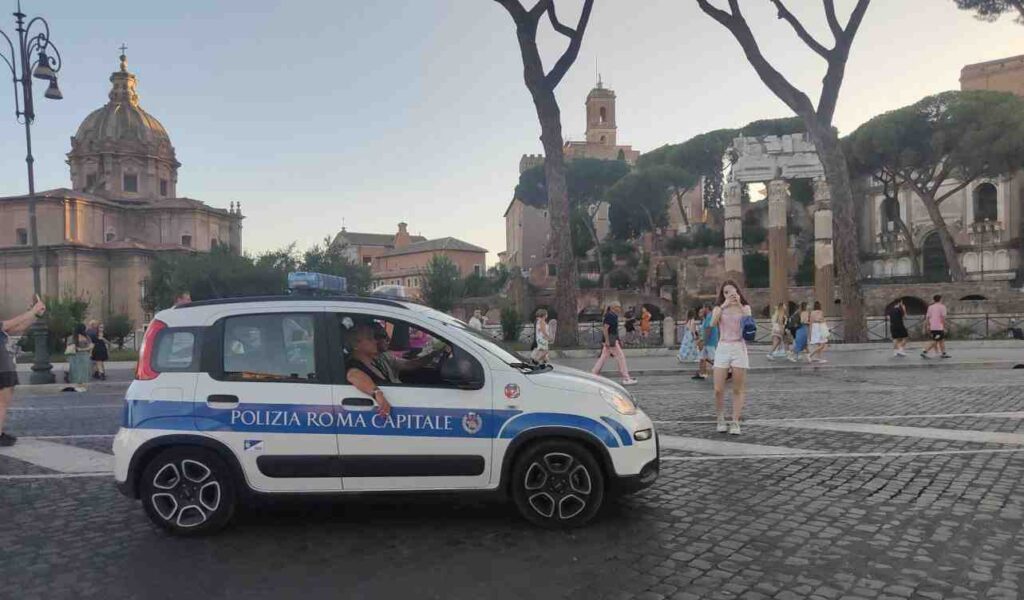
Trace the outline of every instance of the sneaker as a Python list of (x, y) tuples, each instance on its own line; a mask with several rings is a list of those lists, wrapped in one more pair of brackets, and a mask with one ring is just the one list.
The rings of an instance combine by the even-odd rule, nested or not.
[(817, 359), (816, 362), (819, 363), (826, 363), (829, 361), (826, 359)]
[(723, 415), (719, 415), (717, 420), (717, 424), (716, 431), (719, 433), (725, 433), (730, 429), (727, 425), (725, 417)]
[(930, 358), (927, 353), (923, 352), (920, 353), (921, 358), (925, 359), (929, 359)]
[(942, 353), (940, 356), (945, 359), (951, 358), (951, 355), (950, 355), (946, 353)]
[(9, 447), (15, 445), (17, 439), (16, 437), (6, 433), (0, 433), (0, 447)]
[(691, 377), (692, 380), (703, 380), (704, 378), (705, 377), (699, 374), (696, 374)]
[(787, 358), (790, 362), (794, 363), (798, 362), (798, 360), (796, 356), (792, 355), (788, 355)]
[(629, 377), (622, 380), (622, 384), (625, 385), (633, 385), (639, 382), (638, 381), (637, 379), (632, 377)]
[(776, 360), (775, 359), (775, 355), (771, 353), (768, 353), (766, 356), (767, 360), (772, 361)]
[(734, 420), (730, 424), (728, 428), (728, 433), (731, 435), (741, 435), (741, 428), (739, 422)]

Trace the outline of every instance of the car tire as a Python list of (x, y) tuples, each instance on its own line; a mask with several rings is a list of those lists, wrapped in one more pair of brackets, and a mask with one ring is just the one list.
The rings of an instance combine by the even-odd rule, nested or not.
[(525, 519), (542, 527), (554, 529), (563, 529), (583, 526), (593, 519), (600, 509), (605, 495), (605, 479), (600, 467), (592, 452), (580, 443), (568, 440), (548, 440), (536, 443), (525, 449), (517, 458), (512, 470), (511, 495), (518, 510)]
[(213, 451), (199, 447), (181, 446), (163, 450), (147, 464), (141, 475), (140, 495), (146, 515), (158, 526), (176, 535), (196, 536), (214, 533), (229, 523), (234, 513), (236, 501), (235, 485), (232, 474), (224, 460)]

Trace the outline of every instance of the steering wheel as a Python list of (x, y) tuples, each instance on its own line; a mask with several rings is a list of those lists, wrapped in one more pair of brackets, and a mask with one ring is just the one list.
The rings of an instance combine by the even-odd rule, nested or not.
[(446, 364), (451, 358), (453, 354), (453, 350), (450, 345), (446, 345), (445, 348), (440, 351), (436, 360), (436, 364), (437, 372), (440, 374), (444, 372), (444, 368)]

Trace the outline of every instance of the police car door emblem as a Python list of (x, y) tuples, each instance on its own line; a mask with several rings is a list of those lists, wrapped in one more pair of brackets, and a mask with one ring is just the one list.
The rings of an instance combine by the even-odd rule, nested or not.
[(247, 452), (263, 452), (264, 448), (263, 440), (244, 440), (244, 450)]
[(462, 426), (466, 433), (473, 435), (479, 432), (482, 427), (482, 418), (474, 412), (468, 412), (462, 419)]
[(505, 398), (510, 400), (518, 398), (520, 395), (520, 389), (518, 385), (513, 383), (505, 385), (504, 392)]

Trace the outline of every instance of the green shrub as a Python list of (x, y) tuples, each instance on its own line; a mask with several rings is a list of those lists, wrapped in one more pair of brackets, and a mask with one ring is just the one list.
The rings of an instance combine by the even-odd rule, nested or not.
[(611, 272), (608, 277), (609, 286), (613, 288), (621, 290), (633, 287), (633, 278), (629, 272), (623, 269), (618, 269)]
[(135, 324), (126, 313), (118, 313), (120, 314), (109, 315), (104, 322), (105, 334), (106, 338), (115, 344), (118, 349), (123, 349), (126, 337), (130, 335), (134, 329)]
[[(43, 320), (47, 328), (49, 349), (51, 353), (58, 353), (64, 351), (66, 338), (72, 334), (76, 325), (80, 323), (84, 323), (89, 304), (87, 299), (68, 295), (59, 298), (53, 297), (43, 298), (48, 310)], [(34, 338), (30, 335), (25, 335), (19, 341), (19, 347), (25, 352), (34, 352)]]
[(513, 342), (518, 340), (523, 326), (519, 313), (514, 307), (506, 307), (501, 310), (500, 317), (500, 322), (503, 340)]
[(770, 283), (769, 268), (769, 261), (767, 255), (760, 253), (743, 254), (743, 267), (746, 280), (747, 286), (751, 288), (764, 288), (769, 287)]

